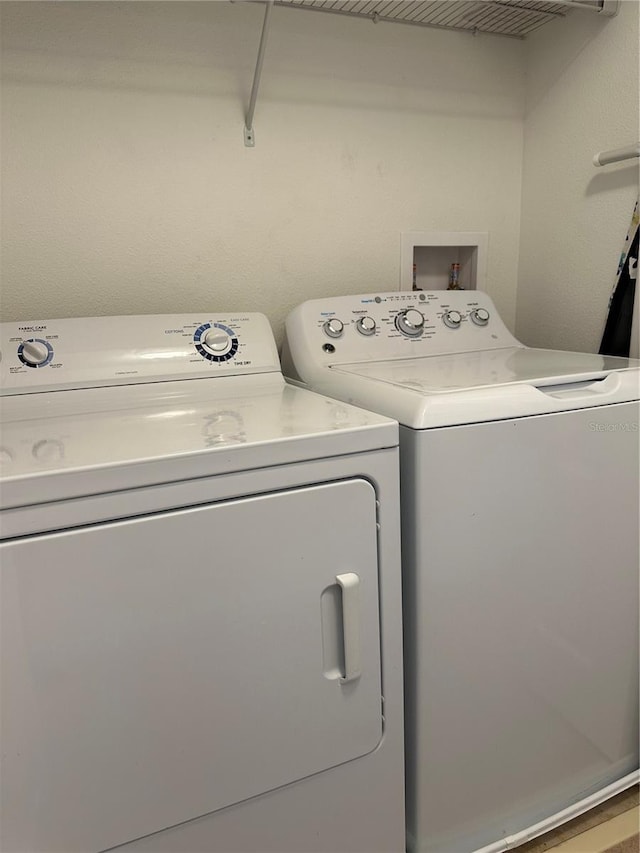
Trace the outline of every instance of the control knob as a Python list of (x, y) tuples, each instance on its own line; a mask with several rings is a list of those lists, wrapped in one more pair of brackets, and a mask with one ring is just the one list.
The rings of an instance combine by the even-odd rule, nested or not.
[(326, 321), (323, 326), (324, 331), (329, 337), (334, 338), (339, 338), (342, 334), (344, 329), (344, 325), (342, 321), (336, 318), (333, 318)]
[(376, 330), (376, 322), (371, 316), (363, 316), (357, 320), (356, 325), (357, 331), (364, 336), (370, 336), (374, 334)]
[(471, 312), (470, 316), (472, 321), (477, 325), (484, 326), (488, 323), (490, 316), (489, 312), (483, 308), (477, 308)]
[(422, 333), (424, 325), (424, 317), (422, 313), (416, 309), (411, 308), (399, 313), (396, 317), (395, 324), (397, 329), (403, 334), (410, 337), (419, 337)]
[(452, 329), (456, 329), (460, 326), (462, 319), (462, 315), (457, 310), (451, 310), (446, 312), (443, 316), (443, 321), (446, 326)]
[(219, 322), (213, 323), (204, 323), (195, 330), (193, 341), (196, 351), (205, 359), (210, 362), (219, 364), (227, 362), (235, 356), (239, 347), (238, 339), (234, 330)]
[(232, 341), (230, 336), (223, 330), (216, 327), (213, 327), (205, 334), (202, 342), (212, 353), (221, 353), (230, 348)]
[(22, 361), (29, 366), (36, 367), (44, 364), (49, 358), (51, 350), (45, 341), (34, 339), (23, 341), (19, 354)]

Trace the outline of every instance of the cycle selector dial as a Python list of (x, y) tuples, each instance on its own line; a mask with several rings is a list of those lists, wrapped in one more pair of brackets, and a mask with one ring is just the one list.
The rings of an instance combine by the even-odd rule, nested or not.
[(323, 329), (326, 335), (332, 338), (339, 338), (343, 334), (344, 328), (343, 322), (337, 318), (333, 318), (326, 321), (323, 325)]
[(487, 325), (490, 317), (489, 313), (486, 309), (482, 308), (477, 308), (470, 313), (471, 319), (476, 325), (483, 326)]
[(358, 319), (356, 323), (357, 331), (361, 334), (365, 336), (370, 336), (374, 334), (376, 330), (376, 322), (371, 316), (365, 316)]
[(451, 310), (446, 312), (443, 316), (443, 321), (446, 326), (452, 329), (456, 329), (460, 326), (462, 319), (462, 315), (457, 310)]
[(53, 349), (49, 342), (39, 339), (34, 338), (22, 342), (18, 348), (18, 357), (21, 362), (28, 367), (36, 368), (45, 366), (50, 363), (53, 357)]
[(231, 360), (238, 350), (238, 339), (234, 331), (221, 323), (204, 323), (196, 331), (193, 338), (196, 351), (206, 360), (219, 363)]
[(416, 309), (411, 308), (401, 312), (396, 316), (395, 323), (396, 327), (403, 335), (411, 337), (419, 337), (422, 333), (424, 326), (424, 317), (422, 313)]
[(221, 353), (227, 351), (231, 345), (231, 338), (227, 332), (220, 329), (214, 328), (211, 329), (204, 335), (202, 340), (205, 347), (213, 353)]

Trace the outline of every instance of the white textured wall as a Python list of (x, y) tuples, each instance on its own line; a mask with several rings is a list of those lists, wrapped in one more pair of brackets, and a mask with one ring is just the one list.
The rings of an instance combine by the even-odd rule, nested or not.
[(528, 66), (521, 243), (516, 331), (527, 345), (594, 352), (598, 351), (617, 265), (638, 191), (638, 160), (595, 169), (591, 159), (596, 152), (623, 147), (639, 139), (639, 86), (638, 82), (640, 2), (623, 0), (619, 16), (605, 21), (591, 14), (575, 13), (563, 21), (542, 29), (527, 41)]
[(2, 319), (238, 309), (265, 311), (280, 334), (285, 314), (300, 301), (322, 295), (398, 288), (401, 232), (407, 230), (489, 231), (488, 289), (511, 326), (514, 321), (520, 218), (524, 45), (519, 41), (366, 22), (335, 16), (275, 7), (255, 119), (256, 149), (245, 149), (242, 130), (263, 18), (261, 5), (223, 2), (1, 3), (3, 32), (2, 153)]

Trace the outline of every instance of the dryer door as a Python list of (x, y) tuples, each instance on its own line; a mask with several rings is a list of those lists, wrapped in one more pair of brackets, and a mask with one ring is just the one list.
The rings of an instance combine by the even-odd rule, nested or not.
[(2, 798), (3, 850), (45, 853), (102, 850), (232, 804), (366, 754), (375, 748), (382, 735), (377, 570), (376, 497), (370, 482), (355, 479), (17, 540), (2, 545), (2, 615), (3, 775)]

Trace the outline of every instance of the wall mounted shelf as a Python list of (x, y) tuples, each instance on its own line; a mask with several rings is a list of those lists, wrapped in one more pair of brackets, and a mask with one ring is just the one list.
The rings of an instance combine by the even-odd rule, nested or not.
[(535, 0), (431, 0), (275, 0), (276, 5), (299, 8), (372, 20), (376, 23), (386, 22), (469, 32), (473, 34), (482, 33), (522, 38), (550, 21), (564, 16), (573, 8), (583, 9), (609, 16), (615, 15), (619, 8), (619, 0), (557, 0), (553, 2), (541, 2)]
[(265, 5), (265, 14), (248, 110), (245, 117), (244, 140), (247, 147), (255, 147), (253, 120), (261, 75), (271, 10), (273, 5), (358, 18), (379, 23), (399, 23), (408, 25), (466, 32), (475, 35), (481, 33), (521, 39), (550, 21), (563, 17), (573, 9), (583, 9), (609, 17), (616, 15), (619, 9), (620, 0), (556, 0), (552, 2), (537, 0), (437, 0), (257, 0)]

